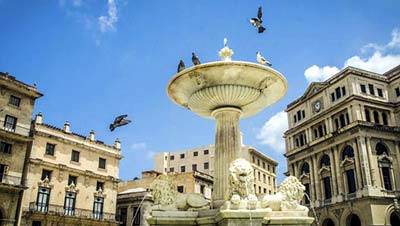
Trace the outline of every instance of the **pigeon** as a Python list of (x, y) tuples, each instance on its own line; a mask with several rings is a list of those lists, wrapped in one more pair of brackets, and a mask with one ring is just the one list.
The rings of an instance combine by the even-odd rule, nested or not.
[(114, 131), (115, 128), (128, 124), (132, 121), (131, 120), (125, 119), (128, 115), (121, 115), (117, 117), (116, 117), (114, 121), (109, 127), (110, 131)]
[(180, 60), (178, 67), (177, 73), (178, 71), (178, 73), (184, 70), (185, 69), (185, 65), (183, 61), (184, 60)]
[(258, 28), (258, 33), (262, 33), (267, 29), (263, 27), (262, 24), (263, 20), (262, 22), (262, 9), (260, 6), (258, 10), (257, 18), (252, 18), (251, 17), (250, 22), (254, 27)]
[(224, 47), (227, 47), (227, 40), (228, 42), (227, 38), (224, 38)]
[(194, 65), (198, 65), (201, 64), (199, 59), (198, 58), (195, 54), (196, 53), (192, 52), (192, 61)]
[(256, 56), (257, 62), (263, 65), (267, 65), (271, 67), (273, 65), (268, 61), (258, 52), (256, 52)]

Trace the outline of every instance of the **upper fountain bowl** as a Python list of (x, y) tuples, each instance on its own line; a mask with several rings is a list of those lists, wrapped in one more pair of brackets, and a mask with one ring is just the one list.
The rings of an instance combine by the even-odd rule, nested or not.
[(176, 104), (188, 109), (203, 117), (212, 118), (212, 112), (218, 108), (227, 107), (239, 108), (242, 112), (241, 118), (252, 116), (281, 99), (286, 93), (288, 88), (286, 80), (282, 74), (272, 68), (254, 63), (238, 61), (218, 61), (197, 65), (184, 70), (175, 75), (168, 84), (167, 91), (169, 98), (173, 100)]

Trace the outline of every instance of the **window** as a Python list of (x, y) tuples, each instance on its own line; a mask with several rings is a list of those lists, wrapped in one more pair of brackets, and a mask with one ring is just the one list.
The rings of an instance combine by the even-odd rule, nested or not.
[(383, 97), (383, 90), (379, 88), (377, 88), (378, 96)]
[(9, 100), (9, 104), (13, 105), (17, 107), (21, 106), (20, 105), (21, 98), (11, 95)]
[(306, 161), (305, 164), (304, 162), (301, 168), (301, 173), (300, 171), (301, 175), (305, 175), (310, 173), (310, 170), (309, 165)]
[(69, 216), (74, 216), (75, 214), (75, 209), (76, 197), (76, 193), (74, 192), (66, 192), (64, 204), (64, 215)]
[(97, 181), (96, 187), (96, 191), (99, 191), (100, 188), (103, 192), (104, 190), (104, 182)]
[(261, 194), (261, 186), (259, 186), (258, 189), (258, 193)]
[(383, 167), (381, 168), (382, 172), (383, 180), (384, 184), (384, 188), (387, 190), (392, 190), (392, 187), (390, 173), (390, 168), (388, 167)]
[(342, 92), (342, 95), (345, 96), (346, 95), (346, 91), (345, 87), (343, 87), (341, 88)]
[(106, 159), (103, 158), (99, 158), (99, 166), (98, 167), (102, 169), (106, 169)]
[(184, 186), (177, 186), (177, 191), (181, 193), (185, 192), (184, 191)]
[(94, 201), (93, 210), (93, 218), (96, 219), (102, 219), (103, 217), (103, 210), (104, 202), (104, 198), (100, 197), (95, 197)]
[(360, 84), (361, 91), (362, 93), (366, 93), (366, 86), (364, 84)]
[(120, 208), (119, 211), (119, 216), (118, 218), (121, 223), (120, 226), (127, 226), (127, 208)]
[(382, 120), (384, 125), (388, 125), (388, 122), (387, 115), (384, 111), (382, 114)]
[(354, 158), (354, 152), (353, 148), (349, 145), (348, 145), (343, 149), (341, 159), (342, 160), (346, 159), (344, 158), (350, 158), (348, 159)]
[(209, 169), (209, 164), (210, 163), (206, 162), (204, 164), (204, 169)]
[(47, 155), (51, 155), (54, 156), (55, 146), (55, 144), (47, 143), (46, 146), (45, 154)]
[(17, 122), (17, 118), (9, 115), (6, 115), (5, 118), (4, 125), (4, 129), (10, 131), (14, 132), (16, 127)]
[(182, 159), (185, 158), (185, 154), (180, 154), (180, 158)]
[(77, 184), (77, 176), (69, 175), (68, 181), (68, 185), (71, 185), (73, 182), (76, 186)]
[(341, 97), (341, 92), (340, 87), (337, 87), (335, 90), (336, 95), (336, 99), (342, 98)]
[(347, 125), (346, 124), (344, 113), (343, 115), (342, 113), (339, 117), (340, 121), (340, 126), (341, 128)]
[(267, 189), (265, 187), (263, 190), (264, 195), (265, 194), (267, 193)]
[(0, 152), (7, 153), (7, 154), (11, 154), (12, 148), (12, 144), (11, 144), (4, 142), (0, 142)]
[(258, 181), (261, 181), (261, 175), (259, 171), (258, 174)]
[(78, 162), (79, 162), (79, 158), (80, 152), (73, 150), (72, 149), (71, 157), (71, 161)]
[(304, 194), (304, 196), (305, 204), (309, 204), (310, 202), (310, 197), (309, 199), (310, 195), (310, 185), (311, 184), (308, 183), (304, 184), (305, 189)]
[(302, 118), (305, 118), (305, 112), (306, 111), (302, 110)]
[(207, 149), (205, 150), (204, 151), (204, 155), (208, 155), (209, 154), (209, 150)]
[(0, 182), (2, 182), (6, 175), (7, 170), (8, 166), (6, 165), (0, 164)]
[(325, 166), (326, 168), (326, 166), (330, 166), (330, 159), (328, 155), (326, 154), (324, 154), (320, 161), (320, 166), (321, 168)]
[(36, 201), (36, 211), (43, 212), (45, 213), (48, 212), (49, 201), (50, 195), (50, 189), (48, 188), (43, 187), (39, 187)]
[(400, 89), (398, 86), (395, 90), (396, 94), (396, 97), (399, 97), (400, 95)]
[(389, 152), (385, 145), (384, 145), (381, 143), (377, 143), (375, 148), (376, 152), (377, 155), (381, 155), (385, 153), (387, 155), (389, 155)]
[(374, 111), (373, 114), (374, 118), (374, 122), (379, 124), (380, 123), (379, 119), (379, 115), (377, 111)]
[(198, 156), (198, 152), (196, 150), (194, 153), (193, 151), (193, 156)]
[(197, 171), (197, 164), (192, 164), (192, 171)]
[(171, 167), (170, 170), (170, 172), (174, 172), (174, 167)]
[(42, 182), (46, 177), (49, 179), (50, 182), (51, 178), (52, 172), (53, 171), (44, 169), (43, 168), (41, 178)]
[(182, 173), (185, 172), (185, 166), (181, 166), (181, 171)]
[(205, 194), (205, 185), (200, 185), (200, 192), (201, 194)]
[(371, 95), (375, 95), (374, 86), (372, 84), (368, 84), (369, 92)]
[(257, 159), (257, 165), (260, 166), (260, 159)]
[(323, 180), (324, 189), (325, 195), (325, 199), (331, 199), (332, 196), (331, 189), (330, 177), (324, 177)]
[(298, 122), (297, 121), (297, 118), (295, 114), (294, 116), (294, 123)]
[(266, 176), (267, 175), (263, 174), (263, 183), (267, 184), (266, 183)]
[(331, 101), (334, 102), (335, 100), (335, 93), (331, 93)]
[(348, 193), (350, 194), (356, 192), (356, 185), (355, 181), (354, 170), (352, 169), (348, 170), (347, 169), (346, 173), (348, 189)]
[(265, 162), (262, 162), (262, 168), (265, 169), (266, 167), (265, 166)]
[(368, 109), (365, 109), (365, 114), (366, 120), (367, 122), (371, 122), (370, 113)]
[(170, 158), (170, 160), (174, 160), (174, 155), (171, 155)]
[(141, 215), (140, 212), (141, 211), (139, 207), (133, 207), (133, 219), (134, 217), (132, 224), (132, 226), (137, 226), (141, 225), (140, 222)]

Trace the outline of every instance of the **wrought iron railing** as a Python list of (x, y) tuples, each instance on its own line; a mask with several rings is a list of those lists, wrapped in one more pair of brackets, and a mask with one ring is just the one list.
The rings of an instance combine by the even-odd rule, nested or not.
[(83, 218), (90, 219), (108, 221), (116, 221), (116, 216), (115, 214), (94, 212), (91, 210), (86, 209), (74, 208), (73, 210), (69, 209), (68, 210), (64, 209), (64, 206), (50, 204), (46, 206), (42, 205), (37, 205), (37, 203), (35, 202), (31, 202), (29, 206), (29, 212), (34, 213), (40, 213), (45, 214), (62, 216), (69, 217)]
[(21, 185), (21, 177), (9, 175), (5, 174), (7, 175), (0, 176), (0, 183), (11, 185), (17, 185), (17, 186)]

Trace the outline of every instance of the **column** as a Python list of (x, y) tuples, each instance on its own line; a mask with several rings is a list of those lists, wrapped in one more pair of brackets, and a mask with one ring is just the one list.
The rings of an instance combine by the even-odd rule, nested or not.
[(363, 187), (366, 187), (371, 186), (372, 182), (371, 181), (371, 176), (369, 168), (369, 163), (368, 158), (367, 147), (365, 139), (367, 139), (363, 136), (360, 136), (356, 139), (358, 139), (359, 151), (361, 168), (361, 172), (363, 180)]
[(344, 194), (343, 179), (343, 175), (342, 170), (340, 166), (341, 160), (340, 155), (341, 157), (340, 151), (342, 150), (339, 150), (338, 146), (335, 146), (335, 151), (333, 152), (334, 158), (334, 162), (335, 166), (337, 182), (338, 195), (341, 196)]
[(213, 193), (214, 207), (219, 208), (224, 202), (224, 197), (225, 193), (228, 189), (229, 185), (229, 166), (232, 161), (238, 158), (240, 150), (240, 130), (239, 121), (241, 113), (241, 110), (236, 108), (230, 107), (225, 107), (214, 110), (211, 115), (216, 119), (215, 153), (214, 166), (215, 169), (214, 174), (214, 188)]
[(322, 200), (320, 185), (320, 182), (318, 170), (317, 156), (315, 155), (313, 155), (312, 158), (313, 168), (313, 172), (315, 184), (314, 183), (315, 190), (316, 200)]
[(338, 180), (336, 171), (337, 171), (335, 163), (335, 159), (333, 154), (336, 149), (336, 147), (331, 147), (333, 148), (330, 148), (329, 156), (331, 164), (330, 168), (331, 170), (331, 175), (332, 193), (332, 197), (336, 197), (337, 194), (338, 196), (337, 187), (337, 180)]
[(371, 177), (371, 184), (372, 186), (376, 186), (377, 179), (379, 176), (379, 172), (377, 172), (378, 168), (377, 162), (375, 158), (373, 158), (372, 152), (371, 141), (370, 143), (371, 137), (366, 137), (366, 143), (368, 160), (369, 166), (368, 164)]
[(354, 157), (356, 173), (356, 176), (357, 190), (361, 190), (363, 186), (362, 187), (363, 182), (363, 178), (361, 173), (360, 160), (360, 155), (361, 151), (358, 146), (357, 143), (357, 138), (353, 140), (354, 155), (355, 155)]

